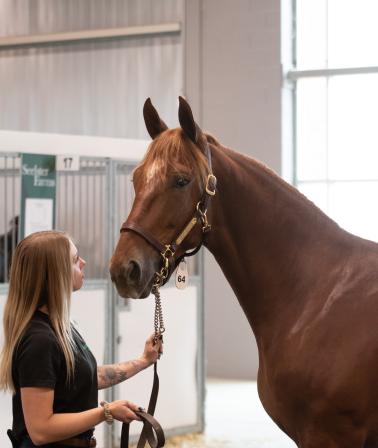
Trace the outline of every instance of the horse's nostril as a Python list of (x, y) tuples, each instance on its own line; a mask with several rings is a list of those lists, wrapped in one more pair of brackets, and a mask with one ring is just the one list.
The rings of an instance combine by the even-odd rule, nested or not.
[(126, 270), (126, 277), (127, 283), (135, 285), (139, 283), (141, 278), (141, 269), (139, 263), (134, 260), (133, 260), (128, 263)]

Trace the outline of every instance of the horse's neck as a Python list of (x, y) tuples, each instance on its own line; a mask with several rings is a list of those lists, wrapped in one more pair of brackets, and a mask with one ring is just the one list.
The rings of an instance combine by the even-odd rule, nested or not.
[(258, 162), (227, 149), (214, 147), (213, 152), (214, 173), (218, 181), (218, 190), (211, 206), (210, 216), (213, 227), (207, 245), (224, 272), (256, 334), (262, 321), (266, 325), (287, 311), (294, 301), (297, 305), (314, 282), (318, 281), (319, 276), (331, 269), (345, 244), (346, 233), (296, 190)]

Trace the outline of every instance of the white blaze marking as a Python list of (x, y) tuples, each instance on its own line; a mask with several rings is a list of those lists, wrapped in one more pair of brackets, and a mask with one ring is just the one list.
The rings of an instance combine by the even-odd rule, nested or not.
[(156, 175), (161, 169), (162, 166), (161, 161), (157, 160), (153, 162), (153, 163), (149, 168), (146, 174), (146, 183), (149, 183)]

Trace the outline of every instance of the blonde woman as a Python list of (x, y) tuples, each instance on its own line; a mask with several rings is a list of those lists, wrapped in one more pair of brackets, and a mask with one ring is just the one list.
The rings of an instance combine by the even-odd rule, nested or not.
[(4, 345), (0, 360), (0, 389), (13, 391), (13, 429), (14, 445), (23, 448), (39, 446), (50, 447), (92, 447), (97, 445), (93, 436), (94, 426), (106, 420), (110, 423), (113, 418), (126, 423), (138, 418), (134, 412), (139, 408), (129, 401), (120, 400), (98, 406), (98, 389), (106, 388), (121, 382), (153, 364), (163, 350), (160, 343), (154, 345), (152, 335), (146, 342), (142, 356), (136, 360), (112, 365), (97, 366), (95, 359), (79, 333), (70, 322), (69, 310), (72, 291), (80, 289), (83, 283), (85, 262), (80, 256), (75, 246), (66, 233), (55, 231), (46, 231), (32, 234), (20, 242), (14, 252), (10, 276), (9, 291), (4, 313)]

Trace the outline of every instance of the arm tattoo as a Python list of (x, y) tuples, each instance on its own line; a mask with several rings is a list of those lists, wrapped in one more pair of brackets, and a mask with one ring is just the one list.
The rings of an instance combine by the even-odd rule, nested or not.
[(98, 385), (98, 389), (102, 389), (110, 387), (120, 383), (131, 377), (137, 373), (144, 368), (140, 361), (136, 360), (115, 364), (98, 366), (97, 369)]
[(115, 364), (109, 365), (98, 366), (97, 370), (98, 374), (98, 388), (101, 389), (113, 386), (122, 382), (126, 380), (128, 376), (126, 371), (124, 367), (120, 364)]

